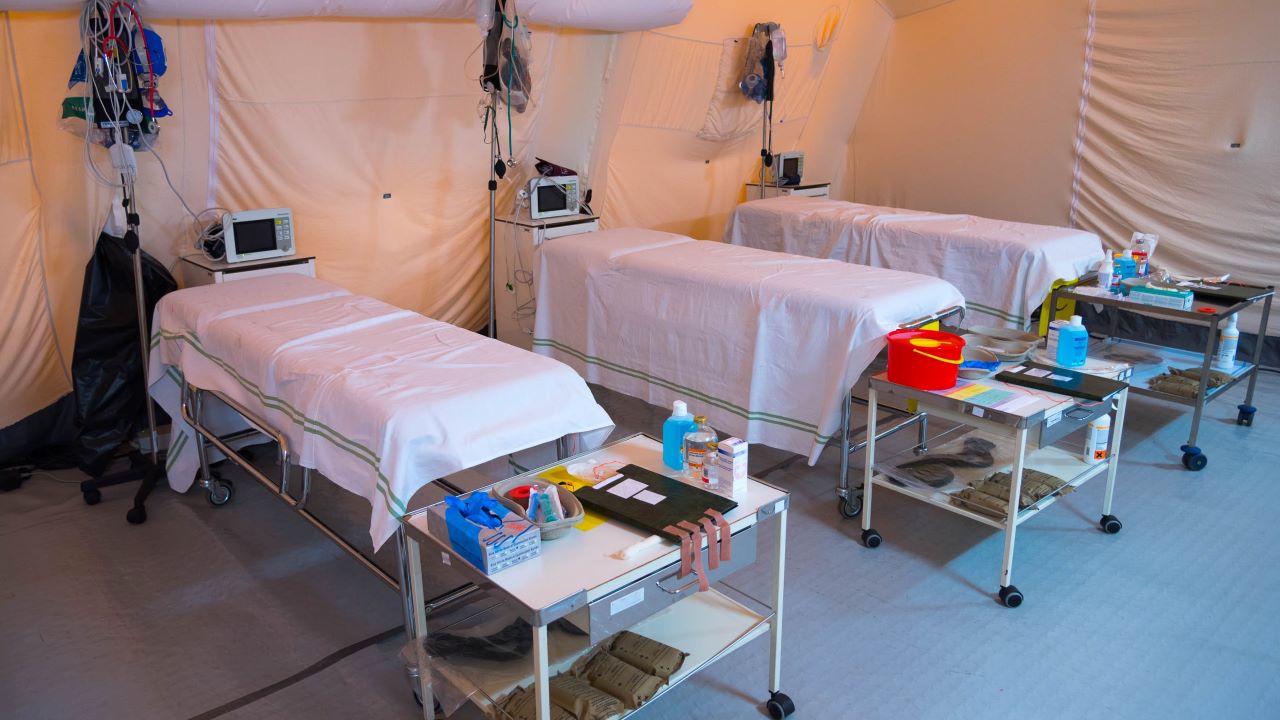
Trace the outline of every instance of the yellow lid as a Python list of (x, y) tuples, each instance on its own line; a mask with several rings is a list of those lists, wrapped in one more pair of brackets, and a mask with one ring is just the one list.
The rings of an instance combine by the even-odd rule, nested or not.
[(915, 347), (930, 348), (942, 347), (943, 343), (937, 340), (926, 338), (914, 338), (909, 341), (909, 344)]
[(706, 415), (696, 415), (694, 418), (695, 423), (700, 424), (706, 424), (708, 419)]

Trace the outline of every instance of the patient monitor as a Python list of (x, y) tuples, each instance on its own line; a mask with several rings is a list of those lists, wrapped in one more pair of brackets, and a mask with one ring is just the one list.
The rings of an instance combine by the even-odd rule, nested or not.
[(532, 179), (529, 185), (530, 207), (530, 215), (532, 219), (540, 219), (578, 214), (579, 210), (579, 178), (575, 175), (568, 176), (542, 176)]
[(222, 219), (222, 227), (226, 262), (233, 263), (293, 255), (296, 251), (293, 236), (293, 221), (291, 208), (275, 208), (226, 213)]
[(769, 184), (785, 186), (799, 185), (803, 176), (804, 152), (783, 152), (775, 155), (772, 164), (769, 168)]

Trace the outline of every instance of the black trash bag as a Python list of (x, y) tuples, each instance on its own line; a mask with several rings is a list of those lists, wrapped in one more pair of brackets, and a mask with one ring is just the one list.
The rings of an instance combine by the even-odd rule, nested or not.
[[(101, 233), (92, 257), (86, 266), (72, 366), (78, 433), (74, 446), (79, 468), (92, 477), (100, 476), (122, 445), (130, 440), (146, 422), (146, 402), (149, 397), (144, 379), (139, 345), (138, 322), (134, 287), (133, 256), (124, 239)], [(148, 325), (159, 298), (177, 288), (174, 278), (160, 263), (144, 252), (141, 257), (146, 314)]]

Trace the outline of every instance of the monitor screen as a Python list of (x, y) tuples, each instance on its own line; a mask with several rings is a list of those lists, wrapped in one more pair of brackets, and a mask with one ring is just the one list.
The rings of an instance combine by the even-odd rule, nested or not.
[(537, 196), (537, 207), (539, 212), (558, 211), (568, 209), (568, 193), (567, 189), (557, 184), (544, 184), (538, 186), (536, 190)]
[(798, 178), (800, 175), (800, 157), (793, 157), (784, 158), (781, 176), (791, 178), (793, 177)]
[(235, 245), (236, 253), (242, 255), (273, 250), (277, 249), (274, 219), (268, 218), (264, 219), (238, 222), (234, 224)]

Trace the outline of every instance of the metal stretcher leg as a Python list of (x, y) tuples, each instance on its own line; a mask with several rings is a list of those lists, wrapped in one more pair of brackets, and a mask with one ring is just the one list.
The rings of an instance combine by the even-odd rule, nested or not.
[(1257, 338), (1252, 358), (1253, 368), (1251, 369), (1244, 402), (1238, 406), (1237, 424), (1251, 427), (1257, 408), (1253, 406), (1253, 400), (1258, 372), (1262, 359), (1262, 352), (1265, 345), (1273, 296), (1268, 296), (1264, 302), (1262, 317), (1257, 334)]
[(1099, 523), (1102, 530), (1109, 534), (1118, 533), (1122, 527), (1121, 523), (1112, 513), (1113, 494), (1121, 449), (1121, 441), (1125, 420), (1129, 390), (1125, 388), (1118, 396), (1114, 429), (1111, 434), (1108, 462), (1107, 477), (1104, 493), (1102, 515)]
[(862, 525), (862, 542), (869, 548), (879, 547), (883, 538), (871, 527), (871, 519), (872, 499), (874, 486), (873, 477), (877, 437), (878, 403), (878, 395), (873, 386), (868, 392), (868, 410), (867, 414), (868, 440), (864, 457)]
[(1197, 445), (1198, 432), (1209, 388), (1209, 381), (1219, 333), (1218, 323), (1216, 322), (1209, 329), (1203, 360), (1201, 365), (1198, 389), (1193, 408), (1193, 413), (1188, 441), (1181, 448), (1183, 453), (1182, 462), (1187, 469), (1197, 472), (1207, 466), (1207, 457)]
[(532, 628), (533, 636), (534, 684), (537, 720), (552, 720), (549, 685), (550, 673), (548, 650), (548, 637), (546, 625), (537, 625)]
[(1020, 496), (1023, 479), (1027, 437), (1027, 428), (1019, 428), (1015, 437), (1016, 446), (1010, 484), (1010, 494), (1004, 533), (1004, 546), (1000, 579), (999, 599), (1007, 607), (1013, 608), (1019, 606), (1024, 599), (1023, 595), (1012, 583), (1013, 556), (1015, 545)]

